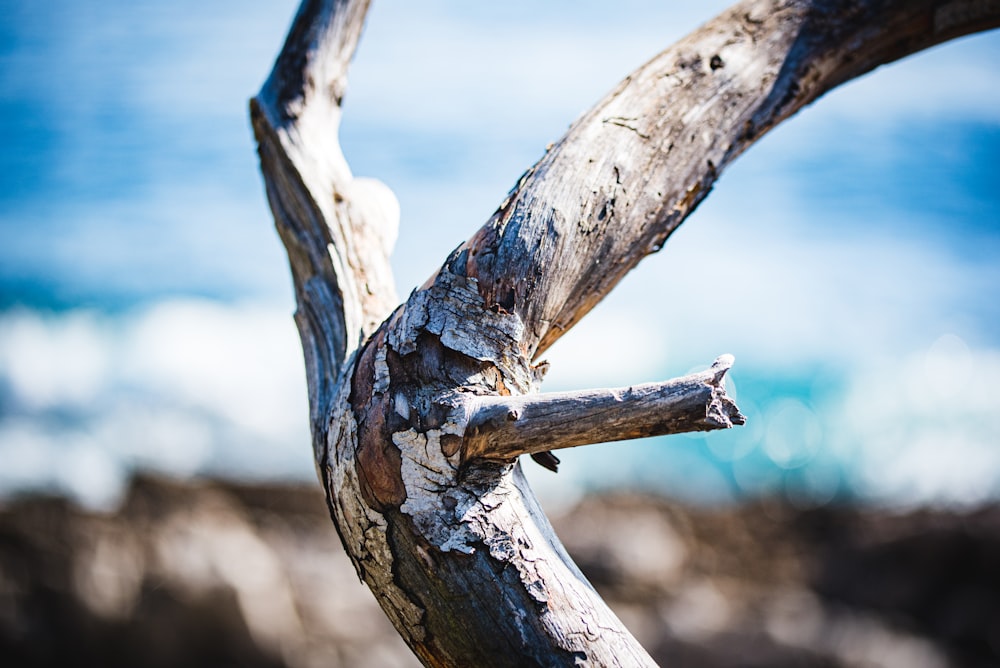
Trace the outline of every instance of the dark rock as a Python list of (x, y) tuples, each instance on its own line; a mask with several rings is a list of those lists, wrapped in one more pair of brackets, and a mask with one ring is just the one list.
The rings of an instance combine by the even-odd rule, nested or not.
[[(717, 668), (872, 666), (917, 668), (1000, 665), (1000, 510), (994, 506), (966, 512), (923, 510), (903, 514), (845, 506), (803, 510), (768, 501), (721, 509), (690, 508), (656, 497), (621, 494), (587, 498), (553, 521), (567, 548), (616, 612), (662, 665)], [(139, 476), (117, 513), (87, 513), (55, 497), (22, 499), (0, 509), (0, 654), (4, 666), (373, 666), (418, 666), (358, 578), (340, 545), (318, 486), (249, 485), (210, 481), (181, 482)]]

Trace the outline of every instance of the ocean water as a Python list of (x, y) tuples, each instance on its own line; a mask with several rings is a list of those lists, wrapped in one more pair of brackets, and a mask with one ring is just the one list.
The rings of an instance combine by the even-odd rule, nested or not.
[[(551, 351), (547, 390), (621, 386), (683, 375), (728, 352), (736, 355), (731, 388), (750, 421), (730, 432), (597, 445), (565, 452), (558, 476), (526, 463), (533, 486), (554, 503), (606, 485), (653, 489), (701, 504), (776, 493), (805, 504), (848, 499), (884, 504), (979, 503), (1000, 495), (1000, 169), (1000, 38), (994, 33), (961, 40), (880, 70), (825, 97), (750, 150), (660, 253), (649, 258)], [(286, 263), (263, 197), (246, 109), (284, 37), (295, 3), (68, 3), (56, 13), (24, 0), (6, 2), (0, 47), (0, 419), (0, 497), (35, 489), (58, 490), (93, 506), (113, 505), (132, 470), (306, 480), (313, 477), (304, 382)], [(381, 178), (398, 194), (403, 216), (394, 264), (400, 295), (423, 281), (451, 249), (483, 223), (515, 180), (574, 119), (625, 74), (725, 4), (624, 2), (613, 11), (595, 4), (510, 5), (503, 10), (442, 1), (425, 7), (376, 1), (352, 73), (341, 135), (354, 173)]]

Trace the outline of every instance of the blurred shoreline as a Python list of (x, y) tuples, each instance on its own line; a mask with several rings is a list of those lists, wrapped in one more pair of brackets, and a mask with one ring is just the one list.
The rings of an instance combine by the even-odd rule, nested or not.
[[(251, 300), (229, 303), (195, 298), (171, 298), (115, 315), (80, 308), (54, 314), (26, 309), (0, 310), (0, 479), (0, 499), (31, 490), (57, 490), (96, 510), (118, 504), (134, 471), (152, 470), (182, 478), (204, 474), (254, 479), (312, 481), (316, 477), (308, 443), (308, 403), (300, 345), (289, 305)], [(945, 333), (925, 346), (897, 350), (893, 356), (846, 364), (836, 354), (775, 366), (756, 349), (739, 358), (727, 381), (749, 423), (738, 429), (654, 439), (630, 445), (627, 458), (617, 446), (593, 446), (566, 455), (560, 474), (534, 486), (540, 495), (573, 497), (592, 489), (666, 490), (690, 503), (717, 504), (779, 494), (807, 504), (850, 501), (907, 506), (942, 503), (969, 506), (1000, 499), (1000, 433), (994, 416), (1000, 412), (1000, 387), (979, 379), (1000, 376), (1000, 352)], [(660, 336), (629, 316), (606, 311), (602, 317), (587, 321), (545, 355), (552, 368), (545, 380), (546, 391), (617, 386), (676, 377), (704, 368), (714, 356), (679, 354), (669, 365), (662, 357)]]
[[(662, 665), (733, 666), (990, 666), (1000, 660), (1000, 505), (960, 509), (923, 508), (900, 511), (831, 504), (804, 510), (773, 499), (722, 507), (690, 507), (661, 497), (621, 492), (587, 496), (552, 518), (558, 534), (590, 580), (649, 651)], [(317, 485), (186, 480), (139, 474), (131, 480), (121, 507), (101, 512), (83, 509), (61, 496), (31, 494), (0, 504), (0, 654), (10, 666), (70, 665), (396, 666), (417, 665), (356, 575), (339, 542)]]

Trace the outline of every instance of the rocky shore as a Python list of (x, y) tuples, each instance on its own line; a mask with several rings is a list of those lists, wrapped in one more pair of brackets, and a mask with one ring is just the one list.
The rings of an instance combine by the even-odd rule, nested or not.
[[(657, 497), (618, 494), (589, 497), (552, 519), (558, 533), (587, 576), (661, 665), (718, 667), (881, 666), (896, 668), (1000, 666), (1000, 506), (957, 511), (927, 509), (896, 513), (851, 507), (827, 507), (804, 510), (769, 501), (722, 509), (694, 509)], [(316, 486), (234, 484), (220, 481), (181, 482), (138, 476), (120, 509), (112, 513), (86, 512), (59, 498), (28, 497), (0, 506), (0, 663), (4, 666), (260, 666), (380, 668), (418, 665), (357, 577), (345, 555)]]

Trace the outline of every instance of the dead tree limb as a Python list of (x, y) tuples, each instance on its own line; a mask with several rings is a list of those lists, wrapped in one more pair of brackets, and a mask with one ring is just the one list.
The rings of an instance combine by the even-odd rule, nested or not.
[(734, 361), (731, 355), (719, 357), (708, 371), (661, 383), (652, 383), (622, 388), (539, 394), (479, 397), (472, 401), (462, 444), (462, 462), (476, 459), (511, 460), (523, 454), (534, 454), (583, 445), (663, 435), (728, 428), (746, 421), (722, 387), (723, 377)]
[(536, 394), (544, 368), (537, 357), (601, 300), (643, 257), (655, 251), (707, 194), (723, 168), (771, 128), (833, 87), (882, 64), (954, 37), (999, 25), (1000, 4), (989, 0), (748, 0), (735, 6), (636, 70), (581, 119), (525, 174), (484, 227), (449, 256), (439, 271), (390, 314), (396, 302), (387, 260), (398, 212), (386, 187), (353, 178), (339, 150), (337, 132), (347, 67), (362, 28), (368, 0), (304, 0), (274, 70), (250, 108), (269, 200), (290, 260), (298, 306), (296, 316), (305, 352), (316, 460), (335, 524), (358, 571), (408, 644), (425, 664), (438, 666), (563, 665), (637, 666), (653, 664), (564, 552), (522, 477), (516, 458), (519, 454), (655, 433), (728, 427), (743, 420), (721, 388), (728, 358), (703, 374), (664, 385), (546, 396)]

